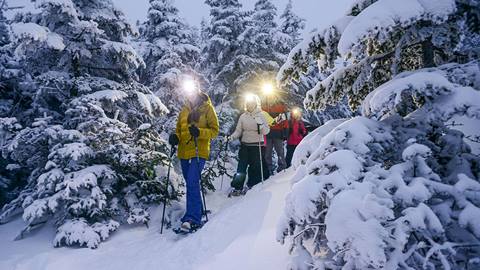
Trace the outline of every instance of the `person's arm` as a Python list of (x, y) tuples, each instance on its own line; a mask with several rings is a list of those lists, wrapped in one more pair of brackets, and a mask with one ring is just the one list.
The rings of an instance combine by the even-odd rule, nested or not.
[(202, 139), (210, 140), (218, 136), (219, 130), (219, 125), (218, 118), (214, 109), (212, 105), (211, 104), (208, 108), (206, 115), (207, 123), (208, 127), (204, 128), (199, 128), (200, 132), (199, 138)]
[(183, 124), (182, 122), (184, 118), (185, 110), (182, 109), (179, 114), (178, 117), (177, 121), (176, 130), (175, 132), (180, 141), (181, 142), (185, 142), (189, 140), (191, 136), (188, 130), (188, 126)]
[(304, 122), (300, 120), (300, 127), (302, 132), (301, 133), (301, 134), (304, 138), (307, 134), (307, 130), (306, 130)]
[(231, 140), (235, 140), (239, 138), (242, 134), (243, 130), (243, 119), (244, 115), (242, 114), (239, 119), (236, 126), (235, 130), (230, 137)]
[(289, 135), (289, 125), (290, 127), (289, 121), (290, 120), (286, 119), (284, 120), (283, 120), (282, 124), (283, 128), (282, 126), (283, 139), (286, 140), (288, 139)]
[(262, 135), (266, 135), (270, 132), (270, 128), (267, 120), (265, 117), (265, 116), (263, 113), (260, 115), (262, 123), (261, 126), (261, 131)]

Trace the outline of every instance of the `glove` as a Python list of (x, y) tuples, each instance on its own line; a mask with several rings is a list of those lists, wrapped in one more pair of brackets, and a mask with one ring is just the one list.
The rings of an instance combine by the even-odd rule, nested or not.
[(192, 137), (197, 138), (200, 136), (200, 130), (195, 126), (193, 125), (189, 127), (189, 131)]
[(179, 144), (179, 140), (178, 136), (174, 133), (170, 135), (169, 138), (169, 143), (171, 146), (175, 146)]

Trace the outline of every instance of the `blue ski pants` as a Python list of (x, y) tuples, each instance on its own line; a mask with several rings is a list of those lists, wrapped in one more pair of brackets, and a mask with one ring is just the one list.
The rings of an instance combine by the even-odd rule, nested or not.
[(182, 173), (184, 178), (186, 182), (187, 197), (186, 204), (186, 212), (184, 216), (181, 220), (183, 222), (190, 222), (197, 225), (201, 225), (203, 208), (201, 192), (201, 171), (203, 170), (206, 160), (200, 157), (197, 163), (197, 157), (190, 159), (182, 159), (181, 162)]

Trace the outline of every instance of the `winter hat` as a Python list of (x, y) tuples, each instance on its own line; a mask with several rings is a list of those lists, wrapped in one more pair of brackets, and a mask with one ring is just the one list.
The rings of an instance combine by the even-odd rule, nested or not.
[(247, 104), (251, 103), (255, 103), (256, 105), (256, 109), (262, 108), (261, 107), (261, 101), (259, 97), (257, 95), (253, 94), (247, 94), (246, 96), (245, 94), (244, 110), (247, 111)]

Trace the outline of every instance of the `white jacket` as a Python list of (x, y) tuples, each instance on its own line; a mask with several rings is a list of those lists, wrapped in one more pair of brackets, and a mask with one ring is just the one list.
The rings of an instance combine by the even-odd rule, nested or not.
[(252, 144), (264, 143), (264, 135), (267, 135), (270, 131), (270, 129), (263, 113), (258, 107), (257, 109), (252, 112), (251, 113), (247, 111), (242, 114), (239, 119), (235, 130), (231, 137), (232, 141), (241, 137), (241, 143)]

